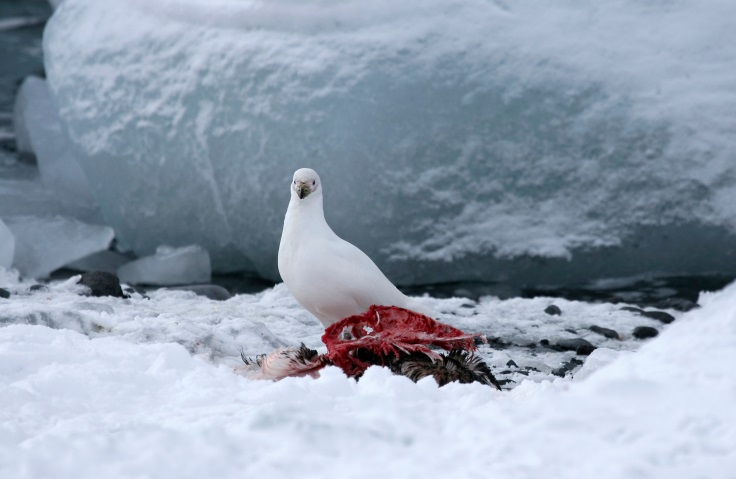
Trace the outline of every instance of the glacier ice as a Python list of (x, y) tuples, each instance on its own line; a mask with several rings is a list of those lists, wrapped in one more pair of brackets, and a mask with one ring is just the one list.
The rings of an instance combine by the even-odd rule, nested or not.
[(15, 248), (15, 238), (10, 230), (0, 218), (0, 268), (8, 269), (11, 267), (13, 260)]
[(118, 268), (132, 261), (133, 258), (115, 251), (106, 250), (98, 252), (92, 254), (73, 262), (66, 264), (65, 267), (76, 271), (89, 272), (100, 271), (110, 273), (117, 273)]
[(15, 238), (16, 242), (13, 265), (24, 278), (45, 278), (53, 271), (93, 253), (105, 250), (109, 247), (114, 235), (112, 227), (87, 224), (75, 219), (61, 216), (47, 217), (23, 216), (4, 217), (5, 222)]
[(31, 76), (24, 80), (17, 94), (14, 109), (14, 123), (18, 152), (24, 155), (34, 155), (39, 169), (42, 182), (55, 193), (56, 197), (67, 202), (82, 204), (95, 204), (94, 199), (85, 175), (76, 159), (67, 135), (62, 130), (63, 126), (53, 103), (45, 80)]
[(277, 279), (276, 256), (291, 174), (298, 167), (314, 167), (324, 180), (326, 217), (336, 232), (368, 253), (395, 282), (414, 283), (473, 279), (542, 282), (637, 274), (646, 271), (697, 273), (710, 270), (736, 273), (736, 135), (736, 57), (735, 2), (722, 0), (643, 3), (632, 0), (605, 0), (589, 4), (570, 0), (501, 2), (478, 0), (343, 1), (212, 2), (207, 0), (66, 0), (46, 26), (44, 47), (49, 89), (106, 220), (116, 229), (120, 243), (140, 255), (151, 254), (158, 244), (200, 244), (210, 252), (216, 271), (249, 270)]
[(121, 282), (132, 284), (164, 285), (172, 285), (191, 284), (208, 282), (211, 278), (211, 264), (208, 252), (196, 244), (183, 247), (175, 248), (164, 246), (158, 247), (155, 254), (132, 261), (118, 268), (117, 272)]

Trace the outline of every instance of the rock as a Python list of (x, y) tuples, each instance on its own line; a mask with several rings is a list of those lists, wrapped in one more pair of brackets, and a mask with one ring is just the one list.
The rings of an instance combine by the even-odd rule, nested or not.
[(653, 307), (661, 309), (674, 309), (679, 311), (686, 312), (699, 307), (698, 304), (686, 299), (682, 298), (668, 298), (660, 301), (653, 305)]
[(557, 345), (551, 344), (549, 340), (545, 339), (541, 339), (539, 344), (543, 347), (544, 347), (553, 351), (561, 352), (565, 350)]
[(601, 335), (609, 339), (620, 339), (619, 334), (614, 330), (607, 328), (602, 327), (595, 325), (589, 327), (590, 332), (591, 331)]
[(2, 288), (0, 288), (0, 298), (4, 298), (6, 299), (10, 297), (10, 292)]
[(93, 272), (83, 273), (78, 283), (90, 288), (92, 296), (110, 296), (123, 298), (127, 298), (121, 288), (119, 278), (114, 274), (101, 271), (97, 271)]
[(546, 308), (545, 308), (544, 312), (550, 315), (560, 315), (562, 314), (561, 309), (557, 306), (553, 304), (554, 305), (550, 305)]
[(559, 377), (564, 377), (566, 373), (572, 371), (583, 364), (583, 361), (576, 358), (572, 358), (564, 364), (559, 368), (555, 369), (550, 373)]
[(641, 315), (649, 318), (657, 320), (665, 324), (670, 324), (676, 319), (672, 315), (663, 311), (642, 311)]
[(35, 284), (31, 286), (30, 285), (29, 291), (32, 292), (40, 292), (49, 291), (48, 287), (46, 285), (40, 284)]
[(518, 368), (518, 366), (516, 362), (512, 360), (510, 360), (505, 364), (509, 367), (513, 367)]
[(635, 338), (640, 339), (646, 339), (655, 337), (658, 335), (658, 331), (655, 328), (647, 326), (639, 326), (634, 329), (632, 334)]
[(663, 323), (668, 324), (674, 321), (676, 319), (672, 315), (663, 311), (646, 311), (639, 308), (626, 306), (619, 309), (626, 311), (634, 312), (642, 316), (657, 320)]
[(556, 345), (563, 350), (568, 351), (575, 351), (579, 355), (588, 355), (594, 351), (596, 347), (586, 340), (581, 338), (575, 338), (573, 339), (567, 339), (559, 340)]
[(230, 299), (232, 296), (228, 290), (218, 285), (206, 284), (196, 285), (168, 288), (165, 289), (172, 290), (190, 291), (200, 296), (203, 296), (213, 300), (221, 301)]

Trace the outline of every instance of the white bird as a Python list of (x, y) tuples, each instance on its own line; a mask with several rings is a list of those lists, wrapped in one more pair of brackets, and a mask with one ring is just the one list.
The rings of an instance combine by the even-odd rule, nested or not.
[(343, 318), (365, 312), (372, 305), (395, 306), (416, 311), (432, 317), (431, 312), (417, 302), (401, 293), (385, 276), (370, 258), (358, 248), (337, 236), (328, 225), (324, 216), (322, 186), (319, 175), (313, 169), (303, 168), (295, 171), (290, 189), (291, 197), (285, 217), (278, 257), (279, 272), (289, 291), (302, 306), (319, 319), (322, 324), (327, 327)]

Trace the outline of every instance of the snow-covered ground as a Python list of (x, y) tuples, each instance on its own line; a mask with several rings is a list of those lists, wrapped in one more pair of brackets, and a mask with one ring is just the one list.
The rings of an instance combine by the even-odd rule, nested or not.
[[(730, 478), (736, 468), (736, 377), (733, 371), (736, 339), (736, 285), (701, 297), (702, 308), (681, 315), (657, 337), (632, 354), (613, 350), (636, 350), (639, 343), (629, 338), (632, 327), (657, 323), (613, 306), (543, 298), (506, 300), (424, 299), (449, 322), (468, 331), (480, 331), (511, 344), (583, 335), (599, 347), (573, 377), (559, 378), (540, 371), (525, 378), (512, 375), (516, 387), (499, 393), (485, 386), (452, 384), (440, 389), (431, 378), (415, 383), (379, 368), (371, 368), (359, 382), (346, 378), (338, 368), (326, 368), (319, 379), (287, 379), (277, 383), (254, 381), (232, 374), (241, 350), (251, 355), (301, 341), (318, 348), (322, 327), (295, 303), (282, 285), (255, 295), (239, 295), (220, 303), (186, 292), (161, 290), (125, 299), (82, 297), (74, 278), (31, 292), (28, 285), (7, 274), (2, 279), (12, 297), (0, 300), (0, 439), (0, 478), (109, 477), (268, 477), (589, 477)], [(519, 364), (536, 361), (539, 369), (554, 367), (567, 354), (513, 346), (497, 352), (485, 346), (480, 353), (499, 371), (510, 358)], [(582, 333), (591, 324), (613, 328), (625, 337), (622, 341)], [(558, 317), (545, 314), (543, 309), (553, 302), (563, 311)]]

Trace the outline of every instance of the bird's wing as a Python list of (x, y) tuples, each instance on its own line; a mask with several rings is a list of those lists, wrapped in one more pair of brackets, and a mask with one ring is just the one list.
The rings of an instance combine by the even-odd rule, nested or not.
[(370, 258), (358, 248), (346, 241), (336, 238), (330, 245), (331, 260), (326, 267), (326, 272), (336, 278), (342, 280), (335, 286), (341, 293), (351, 296), (356, 303), (364, 310), (374, 304), (404, 307), (407, 299), (385, 276)]

